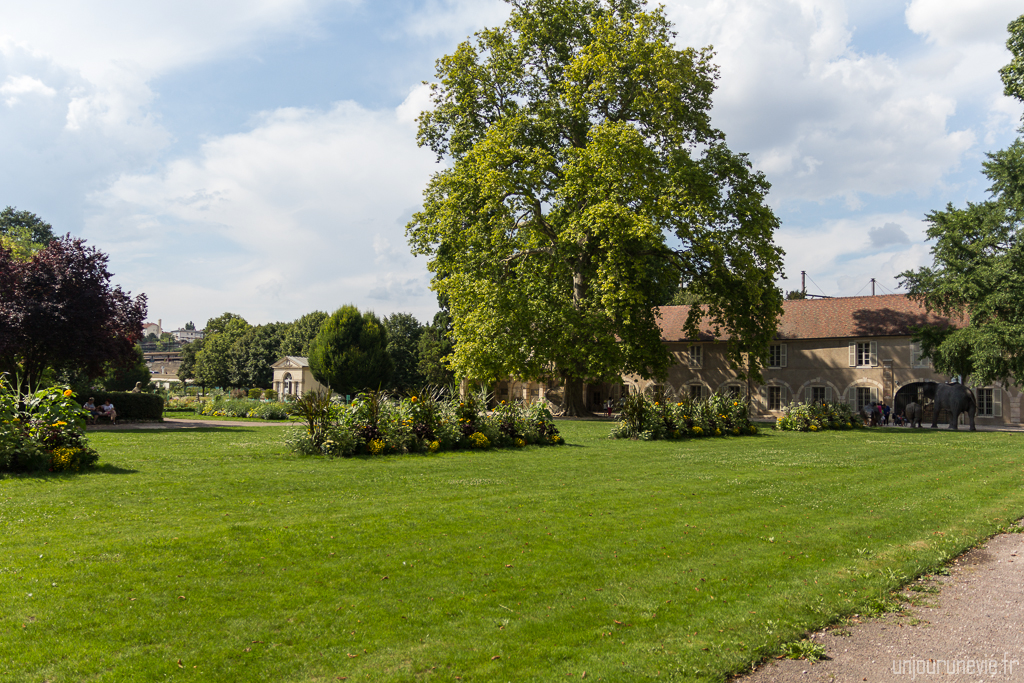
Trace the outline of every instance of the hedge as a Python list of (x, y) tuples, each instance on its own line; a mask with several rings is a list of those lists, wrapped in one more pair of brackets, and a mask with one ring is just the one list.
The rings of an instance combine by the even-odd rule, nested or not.
[(85, 403), (89, 396), (94, 397), (97, 407), (101, 406), (108, 398), (114, 406), (119, 420), (133, 421), (152, 420), (163, 421), (164, 398), (155, 394), (123, 392), (93, 392), (86, 396), (78, 395), (79, 403)]

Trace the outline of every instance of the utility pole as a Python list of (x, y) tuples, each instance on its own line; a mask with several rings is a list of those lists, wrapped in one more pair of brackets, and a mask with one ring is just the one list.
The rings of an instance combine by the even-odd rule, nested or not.
[(806, 296), (806, 271), (801, 271), (801, 292)]
[(875, 285), (876, 281), (874, 277), (871, 280), (872, 292), (872, 296), (875, 296)]

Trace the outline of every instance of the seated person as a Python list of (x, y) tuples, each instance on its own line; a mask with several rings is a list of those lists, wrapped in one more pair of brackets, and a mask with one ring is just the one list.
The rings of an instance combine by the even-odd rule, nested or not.
[(110, 418), (111, 424), (116, 424), (116, 411), (112, 403), (107, 398), (103, 405), (101, 405), (98, 412), (98, 416)]
[(98, 409), (94, 401), (94, 397), (89, 397), (86, 403), (81, 407), (89, 413), (87, 419), (87, 423), (95, 423), (95, 419), (98, 413)]

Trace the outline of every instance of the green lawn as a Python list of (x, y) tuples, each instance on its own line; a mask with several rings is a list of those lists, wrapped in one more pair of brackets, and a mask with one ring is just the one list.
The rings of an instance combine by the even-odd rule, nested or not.
[(331, 461), (288, 455), (281, 444), (284, 430), (276, 427), (94, 433), (90, 438), (101, 454), (100, 470), (82, 475), (0, 478), (0, 680), (62, 681), (367, 681), (549, 681), (562, 679), (720, 681), (816, 627), (888, 603), (888, 591), (1024, 515), (1024, 455), (1019, 434), (880, 430), (823, 434), (771, 433), (758, 437), (667, 443), (609, 442), (607, 423), (562, 422), (567, 447)]

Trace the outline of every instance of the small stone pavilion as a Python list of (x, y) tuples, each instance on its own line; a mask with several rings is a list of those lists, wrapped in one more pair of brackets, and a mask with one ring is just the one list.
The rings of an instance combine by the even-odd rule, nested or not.
[(273, 388), (279, 397), (290, 396), (302, 396), (305, 392), (325, 390), (327, 389), (313, 378), (307, 357), (286, 356), (272, 364), (273, 374)]

